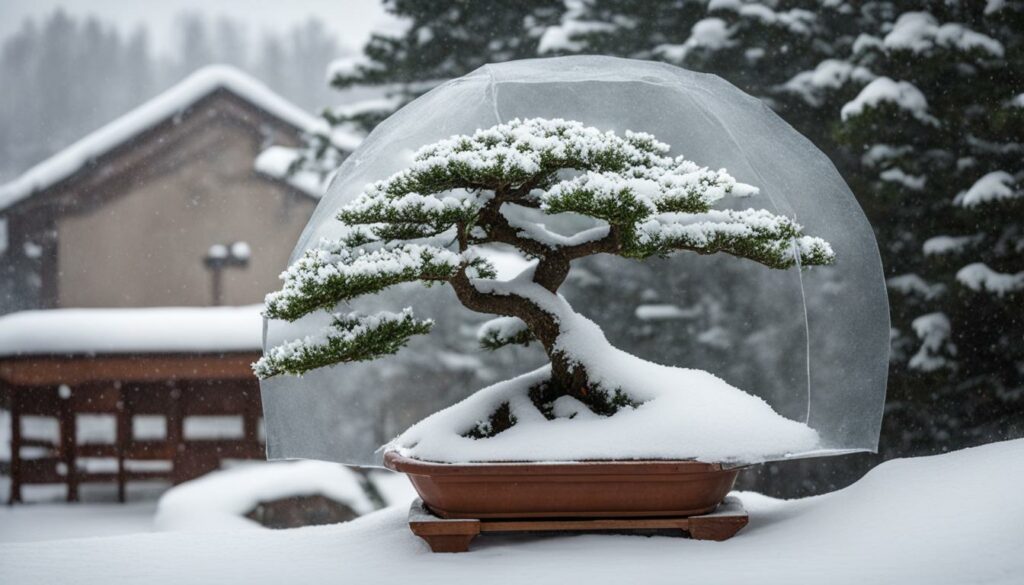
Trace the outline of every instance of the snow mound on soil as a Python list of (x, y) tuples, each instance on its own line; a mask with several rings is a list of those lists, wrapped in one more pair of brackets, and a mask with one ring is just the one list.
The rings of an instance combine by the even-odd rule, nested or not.
[(361, 516), (375, 509), (354, 472), (339, 464), (311, 460), (307, 461), (271, 463), (247, 463), (231, 469), (214, 472), (172, 488), (160, 498), (155, 518), (156, 529), (167, 531), (213, 531), (262, 528), (260, 524), (244, 516), (261, 502), (291, 497), (321, 495), (346, 505)]
[[(528, 297), (559, 319), (561, 330), (557, 345), (587, 370), (591, 381), (607, 391), (620, 389), (641, 405), (636, 408), (625, 407), (611, 417), (595, 416), (587, 407), (570, 396), (558, 399), (553, 420), (546, 419), (529, 398), (529, 389), (550, 377), (550, 365), (480, 390), (468, 398), (417, 423), (385, 447), (417, 459), (451, 463), (533, 461), (566, 461), (624, 459), (693, 459), (712, 462), (758, 462), (781, 455), (812, 450), (819, 446), (818, 433), (806, 425), (780, 416), (763, 400), (747, 393), (702, 370), (671, 367), (648, 362), (612, 347), (597, 324), (573, 311), (563, 298), (531, 282), (532, 268), (511, 281), (476, 280), (475, 287), (488, 292)], [(501, 405), (507, 402), (517, 424), (493, 437), (477, 439), (462, 436), (484, 421)]]

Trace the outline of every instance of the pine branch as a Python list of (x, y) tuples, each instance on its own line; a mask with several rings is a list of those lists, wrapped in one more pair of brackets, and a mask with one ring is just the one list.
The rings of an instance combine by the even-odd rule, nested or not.
[(663, 160), (661, 166), (632, 168), (627, 173), (589, 172), (554, 185), (541, 196), (542, 208), (549, 213), (573, 212), (605, 220), (614, 225), (626, 226), (644, 219), (654, 213), (701, 213), (709, 210), (711, 205), (727, 195), (748, 196), (758, 193), (756, 188), (738, 182), (723, 170), (713, 171), (681, 158)]
[(834, 259), (834, 253), (830, 245), (822, 239), (803, 235), (801, 226), (789, 219), (764, 210), (749, 209), (744, 211), (724, 210), (713, 210), (703, 214), (665, 214), (657, 216), (639, 226), (635, 241), (629, 244), (629, 255), (641, 258), (686, 250), (702, 254), (725, 253), (753, 260), (771, 268), (784, 269), (798, 265), (805, 266), (830, 264)]
[(311, 370), (338, 363), (372, 360), (387, 355), (393, 354), (406, 344), (413, 335), (430, 333), (433, 323), (429, 320), (417, 321), (409, 308), (400, 313), (383, 312), (367, 316), (352, 313), (347, 315), (336, 314), (332, 323), (317, 334), (283, 344), (268, 350), (260, 360), (253, 364), (254, 374), (262, 380), (281, 374), (300, 375)]
[(397, 239), (404, 238), (399, 232), (404, 229), (411, 233), (430, 235), (442, 232), (454, 224), (472, 220), (490, 196), (465, 192), (439, 197), (409, 193), (398, 196), (390, 196), (378, 183), (341, 209), (336, 218), (349, 225), (385, 224), (369, 228), (384, 239), (381, 228), (394, 230)]
[(505, 187), (515, 188), (531, 183), (538, 187), (543, 186), (544, 180), (560, 170), (568, 168), (587, 170), (616, 172), (639, 166), (643, 167), (658, 166), (669, 147), (648, 134), (627, 132), (624, 138), (586, 126), (576, 121), (535, 119), (517, 120), (478, 131), (471, 135), (457, 136), (428, 145), (417, 152), (414, 167), (387, 179), (386, 189), (393, 196), (415, 193), (425, 194), (460, 188), (469, 189), (485, 188), (493, 190)]
[[(410, 244), (370, 251), (346, 248), (343, 242), (325, 242), (319, 247), (311, 249), (283, 273), (282, 277), (285, 282), (282, 290), (267, 295), (265, 313), (266, 317), (293, 321), (317, 309), (332, 310), (338, 303), (381, 290), (400, 283), (419, 281), (445, 281), (462, 268), (463, 260), (459, 254), (438, 247)], [(486, 260), (477, 258), (468, 263), (483, 277), (493, 276), (493, 269)]]
[[(472, 311), (503, 316), (483, 326), (479, 341), (488, 349), (538, 340), (552, 359), (553, 375), (564, 388), (587, 387), (586, 372), (574, 369), (557, 347), (559, 321), (528, 296), (481, 290), (476, 279), (494, 278), (494, 267), (476, 254), (478, 244), (507, 243), (538, 262), (529, 278), (551, 293), (557, 293), (575, 259), (601, 253), (641, 259), (686, 250), (702, 254), (724, 252), (776, 268), (829, 264), (835, 257), (827, 241), (803, 235), (799, 224), (766, 211), (713, 210), (710, 206), (724, 197), (754, 195), (758, 189), (735, 181), (725, 170), (711, 170), (684, 159), (664, 156), (669, 148), (649, 135), (628, 133), (623, 137), (564, 120), (519, 120), (431, 144), (419, 150), (411, 167), (374, 184), (337, 214), (350, 230), (343, 239), (311, 249), (282, 275), (285, 287), (267, 297), (265, 315), (292, 321), (318, 309), (331, 310), (339, 303), (401, 283), (417, 281), (450, 283), (461, 303)], [(270, 351), (258, 374), (297, 373), (339, 361), (366, 359), (398, 350), (410, 335), (426, 329), (409, 318), (396, 325), (395, 319), (363, 331), (361, 322), (339, 320), (317, 338), (297, 341)], [(548, 227), (548, 215), (579, 214), (597, 221), (569, 224), (586, 228), (568, 236)], [(579, 171), (573, 178), (557, 181), (560, 171)]]

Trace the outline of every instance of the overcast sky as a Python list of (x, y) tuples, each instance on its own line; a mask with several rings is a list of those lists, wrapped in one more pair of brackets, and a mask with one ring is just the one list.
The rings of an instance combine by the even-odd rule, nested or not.
[(149, 28), (154, 49), (160, 52), (172, 46), (175, 16), (184, 11), (192, 11), (208, 15), (212, 18), (222, 15), (230, 15), (246, 24), (250, 34), (265, 30), (282, 31), (313, 16), (319, 17), (327, 27), (339, 34), (339, 42), (354, 49), (360, 49), (372, 30), (394, 26), (394, 21), (385, 13), (378, 0), (0, 0), (0, 39), (4, 39), (21, 27), (25, 17), (40, 20), (59, 7), (74, 15), (94, 14), (117, 25), (126, 32), (143, 23)]

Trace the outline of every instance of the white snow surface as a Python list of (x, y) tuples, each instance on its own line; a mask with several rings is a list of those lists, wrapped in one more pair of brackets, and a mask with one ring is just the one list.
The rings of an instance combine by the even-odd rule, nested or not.
[[(526, 297), (559, 320), (561, 332), (555, 346), (585, 367), (592, 382), (607, 391), (622, 390), (641, 405), (634, 409), (627, 407), (609, 417), (544, 418), (527, 395), (530, 388), (550, 376), (550, 366), (492, 385), (410, 427), (385, 447), (422, 460), (451, 463), (536, 461), (557, 462), (618, 459), (696, 459), (705, 461), (756, 462), (788, 453), (810, 451), (820, 446), (817, 433), (807, 425), (781, 417), (765, 401), (734, 387), (705, 371), (664, 366), (642, 360), (610, 345), (598, 325), (573, 311), (564, 299), (531, 282), (531, 269), (509, 282), (478, 280), (473, 283), (480, 291)], [(508, 403), (517, 424), (493, 437), (478, 440), (461, 436), (487, 419), (501, 403)]]
[(971, 208), (986, 203), (1024, 197), (1024, 189), (1016, 188), (1016, 181), (1010, 173), (1003, 171), (993, 171), (980, 178), (966, 191), (960, 194), (954, 199), (955, 203), (963, 207)]
[(987, 291), (1000, 297), (1017, 291), (1024, 290), (1024, 271), (1015, 274), (1003, 273), (994, 270), (982, 262), (976, 262), (963, 267), (957, 272), (956, 277), (961, 284), (977, 292)]
[(667, 320), (683, 319), (693, 317), (701, 313), (699, 310), (689, 309), (683, 309), (674, 304), (662, 303), (657, 304), (646, 304), (637, 306), (634, 312), (637, 318), (644, 321)]
[(957, 49), (961, 51), (981, 51), (989, 57), (1002, 57), (1005, 49), (1000, 42), (988, 36), (970, 29), (959, 23), (950, 23), (940, 24), (932, 14), (925, 12), (908, 12), (900, 15), (892, 29), (883, 40), (885, 48), (891, 50), (905, 50), (920, 54), (929, 54), (936, 48)]
[(0, 545), (0, 581), (22, 585), (73, 583), (80, 585), (179, 585), (364, 583), (387, 584), (470, 582), (556, 584), (560, 583), (676, 585), (684, 581), (714, 585), (757, 583), (761, 585), (959, 585), (971, 583), (1018, 585), (1024, 570), (1024, 503), (1018, 490), (1024, 479), (1024, 439), (994, 444), (931, 457), (888, 461), (847, 489), (813, 498), (785, 501), (750, 493), (737, 493), (750, 515), (750, 524), (726, 542), (699, 541), (669, 536), (644, 537), (602, 534), (485, 535), (473, 541), (470, 552), (456, 555), (434, 554), (407, 527), (407, 503), (343, 524), (287, 530), (254, 530), (213, 533), (159, 533), (63, 541)]
[(321, 495), (346, 505), (359, 515), (371, 512), (375, 508), (366, 495), (355, 472), (339, 464), (320, 461), (301, 461), (245, 463), (229, 469), (214, 472), (174, 487), (160, 498), (155, 517), (155, 525), (158, 530), (171, 531), (219, 531), (245, 529), (261, 529), (262, 525), (244, 516), (260, 503), (289, 497)]
[(859, 93), (855, 99), (845, 104), (840, 111), (841, 119), (845, 121), (851, 118), (862, 114), (865, 108), (876, 107), (883, 103), (891, 103), (909, 112), (912, 116), (925, 123), (934, 125), (938, 122), (927, 112), (928, 108), (927, 100), (922, 92), (910, 82), (904, 81), (896, 81), (887, 77), (879, 77), (871, 82)]
[(927, 300), (930, 300), (938, 297), (945, 292), (946, 288), (942, 283), (930, 283), (926, 281), (918, 275), (913, 273), (909, 273), (892, 277), (886, 280), (887, 287), (897, 291), (905, 295), (913, 294), (918, 295)]
[(587, 47), (584, 43), (573, 38), (590, 33), (615, 31), (615, 26), (609, 23), (596, 21), (575, 20), (568, 14), (561, 24), (546, 28), (539, 39), (537, 52), (540, 56), (549, 53), (581, 51)]
[[(95, 537), (105, 537), (149, 532), (153, 530), (153, 516), (156, 502), (98, 503), (86, 501), (70, 505), (63, 503), (42, 503), (36, 502), (14, 506), (0, 506), (0, 547), (5, 543), (24, 542), (59, 541)], [(7, 583), (4, 579), (4, 567), (0, 565), (0, 582)]]
[(883, 181), (899, 184), (910, 190), (919, 191), (924, 189), (926, 182), (926, 177), (922, 175), (910, 175), (898, 167), (894, 167), (881, 172), (879, 176)]
[(897, 146), (885, 144), (873, 144), (861, 158), (863, 164), (873, 167), (877, 167), (889, 161), (903, 156), (913, 152), (913, 148), (906, 145)]
[(973, 236), (951, 236), (943, 235), (930, 238), (923, 243), (922, 250), (926, 256), (951, 254), (959, 252), (969, 245), (978, 241), (977, 235)]
[(846, 61), (831, 59), (826, 59), (817, 65), (814, 70), (801, 72), (783, 84), (782, 88), (787, 91), (799, 95), (810, 105), (821, 106), (826, 95), (829, 90), (838, 90), (848, 82), (867, 83), (877, 78), (872, 72), (863, 66), (855, 65)]
[(705, 50), (714, 51), (730, 47), (736, 44), (732, 37), (733, 31), (723, 19), (715, 17), (703, 19), (694, 24), (691, 30), (689, 38), (682, 44), (664, 44), (654, 48), (654, 52), (672, 62), (683, 62), (689, 54), (695, 50)]
[(477, 338), (480, 342), (490, 336), (494, 336), (498, 339), (510, 339), (528, 330), (528, 326), (520, 319), (516, 317), (498, 317), (484, 322), (478, 329), (477, 334)]
[(178, 307), (111, 309), (60, 309), (23, 311), (0, 317), (0, 356), (60, 354), (97, 354), (110, 353), (259, 351), (262, 346), (262, 328), (261, 305), (236, 307)]
[(142, 132), (182, 113), (199, 100), (218, 89), (224, 89), (239, 96), (284, 122), (304, 132), (312, 132), (324, 130), (326, 123), (279, 96), (262, 83), (236, 68), (225, 65), (211, 65), (198, 70), (170, 89), (99, 129), (30, 169), (13, 181), (0, 186), (0, 209), (7, 208), (37, 191), (53, 185), (73, 174), (90, 162)]
[(912, 321), (912, 326), (921, 343), (919, 350), (910, 360), (908, 364), (910, 368), (926, 372), (931, 372), (944, 367), (948, 362), (944, 354), (955, 354), (955, 345), (948, 341), (952, 330), (948, 317), (943, 312), (933, 312), (916, 318)]

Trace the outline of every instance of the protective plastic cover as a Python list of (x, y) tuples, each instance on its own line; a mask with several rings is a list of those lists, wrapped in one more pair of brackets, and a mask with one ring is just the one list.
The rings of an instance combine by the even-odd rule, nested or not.
[[(345, 162), (293, 251), (293, 260), (322, 238), (337, 237), (341, 227), (334, 214), (368, 185), (405, 167), (418, 147), (455, 134), (467, 133), (515, 118), (544, 117), (576, 120), (606, 130), (648, 132), (672, 146), (672, 152), (713, 168), (725, 168), (738, 180), (761, 188), (758, 197), (732, 200), (732, 206), (762, 208), (797, 219), (808, 233), (829, 240), (838, 255), (834, 265), (806, 270), (771, 270), (756, 263), (723, 255), (678, 254), (668, 259), (643, 262), (601, 256), (577, 262), (562, 292), (577, 310), (597, 322), (614, 345), (653, 362), (709, 370), (733, 385), (765, 399), (781, 414), (812, 426), (822, 436), (821, 450), (786, 455), (796, 457), (876, 450), (885, 395), (889, 342), (888, 307), (880, 258), (872, 230), (849, 188), (824, 154), (759, 101), (719, 78), (658, 63), (603, 57), (567, 57), (491, 64), (436, 88), (384, 121)], [(261, 383), (269, 457), (322, 459), (361, 465), (380, 465), (379, 447), (417, 421), (494, 382), (530, 370), (546, 361), (539, 349), (504, 348), (492, 353), (479, 349), (475, 336), (477, 325), (493, 317), (464, 310), (448, 287), (408, 285), (353, 303), (358, 310), (414, 306), (417, 314), (437, 320), (433, 333), (417, 338), (397, 355), (367, 363), (338, 365), (297, 377), (280, 376)], [(303, 335), (326, 323), (326, 315), (312, 315), (292, 324), (274, 321), (266, 323), (265, 348)], [(512, 252), (494, 254), (500, 277), (512, 277), (526, 262)]]

